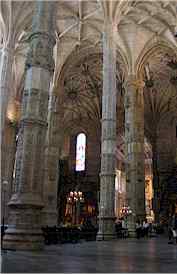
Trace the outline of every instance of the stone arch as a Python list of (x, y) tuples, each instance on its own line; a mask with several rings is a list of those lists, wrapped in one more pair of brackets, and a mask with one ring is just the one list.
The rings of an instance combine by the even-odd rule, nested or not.
[(76, 124), (72, 129), (71, 127), (71, 123), (72, 125), (73, 121), (71, 121), (67, 123), (67, 125), (64, 130), (64, 134), (69, 134), (76, 135), (80, 133), (81, 132), (82, 132), (87, 135), (87, 129), (80, 125), (80, 126)]
[[(63, 78), (63, 76), (66, 72), (69, 66), (70, 68), (73, 64), (78, 62), (84, 58), (90, 55), (97, 55), (95, 54), (101, 55), (102, 53), (102, 49), (101, 45), (98, 45), (96, 48), (92, 45), (88, 47), (88, 46), (83, 45), (83, 46), (77, 49), (76, 47), (73, 49), (66, 59), (65, 62), (62, 67), (58, 78), (58, 82), (60, 82)], [(129, 67), (129, 63), (126, 55), (122, 49), (117, 45), (116, 44), (117, 50), (117, 56), (119, 56), (124, 66), (125, 71), (127, 74)], [(71, 63), (72, 65), (70, 65)]]
[(177, 57), (177, 49), (171, 42), (166, 39), (159, 38), (157, 39), (153, 39), (148, 42), (143, 49), (140, 54), (135, 66), (136, 75), (137, 75), (140, 77), (142, 70), (143, 67), (147, 60), (152, 56), (153, 56), (158, 49), (162, 49), (167, 53), (171, 53), (172, 50)]
[[(60, 97), (61, 102), (63, 100), (61, 99), (64, 95), (64, 79), (66, 74), (67, 76), (68, 70), (69, 70), (80, 62), (81, 63), (85, 58), (89, 58), (91, 56), (95, 56), (97, 55), (101, 57), (102, 53), (102, 48), (100, 44), (100, 42), (97, 47), (93, 47), (93, 45), (88, 46), (88, 44), (83, 45), (78, 48), (75, 47), (67, 57), (64, 63), (61, 68), (56, 85), (55, 90), (55, 94)], [(117, 45), (116, 44), (117, 50), (117, 59), (121, 64), (122, 69), (124, 76), (128, 74), (129, 66), (128, 60), (126, 55), (121, 48)]]

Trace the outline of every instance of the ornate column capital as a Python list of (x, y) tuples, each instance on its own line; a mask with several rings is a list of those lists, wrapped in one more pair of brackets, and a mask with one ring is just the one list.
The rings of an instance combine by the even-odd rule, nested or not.
[(31, 44), (30, 49), (27, 55), (26, 63), (26, 67), (28, 68), (33, 66), (43, 68), (47, 70), (52, 72), (54, 71), (54, 67), (53, 52), (54, 41), (49, 35), (42, 33), (34, 33), (30, 39), (31, 40), (30, 43)]

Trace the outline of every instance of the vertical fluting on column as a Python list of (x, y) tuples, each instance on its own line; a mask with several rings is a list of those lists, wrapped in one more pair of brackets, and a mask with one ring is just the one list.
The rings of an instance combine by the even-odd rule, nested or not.
[(114, 227), (115, 217), (115, 213), (114, 209), (115, 203), (115, 158), (116, 136), (116, 47), (114, 39), (114, 30), (113, 26), (110, 22), (106, 22), (104, 31), (103, 36), (103, 83), (102, 106), (102, 121), (101, 154), (101, 162), (100, 185), (100, 195), (99, 218), (99, 231), (97, 237), (98, 240), (107, 240), (111, 239), (115, 237), (115, 231)]
[(4, 129), (6, 117), (6, 113), (7, 109), (8, 101), (10, 94), (10, 87), (12, 83), (11, 81), (12, 73), (12, 69), (14, 54), (14, 50), (12, 46), (10, 45), (6, 45), (1, 49), (0, 60), (0, 98), (1, 120), (0, 128), (1, 130), (1, 143), (2, 141), (2, 134)]
[(16, 160), (15, 192), (12, 196), (8, 205), (10, 209), (9, 218), (9, 226), (4, 238), (4, 247), (14, 249), (29, 249), (33, 250), (43, 248), (44, 243), (41, 228), (41, 210), (43, 206), (42, 198), (43, 178), (43, 172), (44, 152), (45, 140), (47, 125), (48, 99), (49, 93), (50, 79), (54, 69), (53, 52), (53, 47), (55, 43), (54, 34), (55, 2), (37, 1), (33, 22), (32, 32), (30, 36), (30, 45), (26, 63), (26, 75), (22, 106), (22, 112), (18, 137)]
[(126, 164), (126, 184), (127, 194), (126, 192), (127, 200), (127, 206), (129, 206), (132, 211), (132, 215), (128, 216), (128, 223), (130, 234), (134, 235), (135, 231), (135, 223), (137, 219), (142, 220), (145, 218), (145, 187), (144, 152), (144, 107), (143, 88), (144, 84), (143, 81), (138, 81), (135, 75), (129, 75), (125, 85), (125, 130)]

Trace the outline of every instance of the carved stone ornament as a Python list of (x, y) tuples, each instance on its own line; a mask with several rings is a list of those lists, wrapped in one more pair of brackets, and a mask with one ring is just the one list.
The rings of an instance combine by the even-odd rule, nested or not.
[(53, 72), (54, 68), (53, 52), (54, 40), (51, 36), (46, 33), (34, 33), (30, 38), (30, 47), (29, 51), (27, 55), (26, 63), (26, 67), (28, 68), (32, 66), (34, 66), (46, 69), (52, 72)]

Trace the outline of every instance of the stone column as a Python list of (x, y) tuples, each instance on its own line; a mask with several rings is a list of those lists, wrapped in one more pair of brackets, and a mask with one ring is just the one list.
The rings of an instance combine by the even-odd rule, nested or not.
[(4, 206), (5, 203), (5, 216), (0, 216), (5, 218), (5, 223), (7, 224), (8, 209), (7, 206), (9, 200), (12, 194), (13, 173), (16, 148), (16, 124), (8, 123), (5, 124), (3, 140), (1, 150), (1, 175), (2, 185), (4, 181), (8, 182), (6, 189), (5, 201), (3, 200), (1, 201)]
[(0, 95), (1, 101), (0, 99), (1, 118), (1, 139), (2, 137), (2, 133), (4, 129), (6, 117), (6, 113), (7, 109), (8, 101), (10, 93), (10, 89), (12, 82), (11, 83), (12, 72), (12, 68), (14, 55), (14, 51), (13, 46), (9, 45), (2, 47), (0, 57), (1, 55), (0, 62)]
[(17, 147), (16, 160), (15, 192), (12, 196), (8, 205), (10, 209), (9, 218), (9, 227), (6, 232), (4, 239), (4, 248), (24, 250), (23, 249), (33, 250), (42, 249), (44, 244), (41, 228), (41, 210), (43, 207), (42, 197), (43, 177), (44, 149), (47, 124), (48, 101), (49, 93), (50, 79), (54, 69), (53, 54), (53, 47), (55, 43), (54, 34), (54, 14), (56, 9), (55, 2), (36, 1), (36, 8), (33, 20), (32, 32), (30, 36), (30, 45), (26, 63), (26, 77), (23, 97), (22, 110)]
[(58, 212), (57, 211), (57, 198), (58, 184), (59, 166), (58, 168), (59, 162), (59, 158), (61, 146), (62, 134), (63, 130), (62, 129), (62, 109), (59, 103), (58, 97), (53, 91), (50, 97), (48, 123), (47, 139), (46, 143), (45, 156), (45, 170), (44, 183), (44, 187), (43, 196), (44, 194), (45, 207), (42, 212), (43, 218), (43, 225), (49, 225), (47, 226), (57, 225)]
[(135, 223), (137, 219), (143, 220), (145, 217), (145, 186), (144, 155), (144, 106), (143, 89), (144, 83), (137, 80), (135, 75), (129, 75), (129, 76), (125, 85), (125, 131), (126, 153), (126, 172), (127, 206), (129, 206), (133, 213), (128, 217), (128, 226), (130, 234), (135, 235)]
[(102, 106), (102, 128), (101, 151), (101, 162), (100, 185), (100, 196), (99, 219), (99, 231), (97, 237), (98, 240), (108, 240), (114, 238), (115, 236), (114, 221), (115, 223), (115, 213), (114, 209), (115, 205), (115, 160), (116, 138), (116, 46), (114, 40), (114, 33), (113, 24), (106, 22), (103, 37), (103, 83)]

